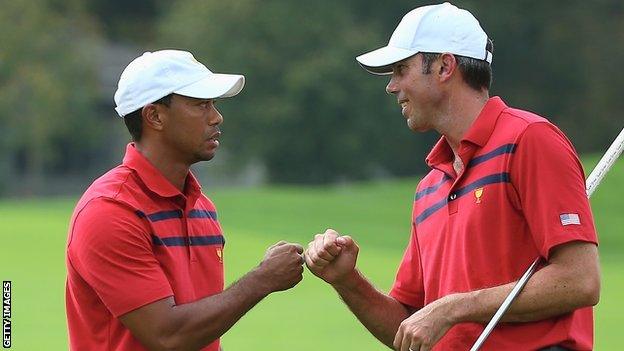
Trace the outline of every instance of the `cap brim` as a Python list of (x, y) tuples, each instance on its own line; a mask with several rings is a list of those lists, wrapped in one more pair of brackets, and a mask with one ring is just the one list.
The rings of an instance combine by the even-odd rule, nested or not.
[(392, 74), (392, 65), (396, 63), (412, 56), (418, 53), (418, 51), (410, 50), (390, 46), (386, 46), (361, 55), (355, 58), (364, 69), (373, 74), (381, 75)]
[(232, 97), (238, 94), (243, 89), (245, 82), (244, 76), (231, 74), (212, 74), (196, 82), (175, 91), (173, 93), (189, 97), (203, 99), (211, 99)]

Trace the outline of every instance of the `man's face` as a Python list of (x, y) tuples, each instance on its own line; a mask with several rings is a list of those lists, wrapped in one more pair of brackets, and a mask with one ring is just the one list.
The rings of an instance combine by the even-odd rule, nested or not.
[[(414, 131), (425, 131), (433, 128), (433, 120), (435, 117), (435, 108), (441, 97), (434, 80), (434, 74), (430, 73), (423, 73), (423, 64), (421, 54), (418, 54), (393, 65), (393, 71), (391, 79), (386, 87), (386, 91), (390, 94), (396, 95), (398, 103), (401, 107), (403, 116), (407, 119), (407, 123), (409, 128)], [(432, 69), (436, 67), (435, 62)]]
[(166, 117), (166, 123), (163, 132), (163, 141), (170, 151), (179, 157), (181, 161), (191, 164), (201, 161), (206, 161), (213, 158), (219, 145), (219, 138), (221, 134), (219, 130), (219, 126), (223, 121), (223, 117), (215, 107), (215, 100), (192, 98), (174, 94), (169, 107), (162, 106), (162, 110)]

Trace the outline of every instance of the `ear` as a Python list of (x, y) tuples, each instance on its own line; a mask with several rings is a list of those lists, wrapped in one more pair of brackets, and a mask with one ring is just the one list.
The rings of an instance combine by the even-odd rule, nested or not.
[(143, 107), (141, 112), (143, 120), (144, 127), (155, 130), (162, 130), (164, 126), (163, 123), (163, 114), (161, 110), (162, 106), (155, 104), (148, 104)]
[(441, 82), (449, 81), (453, 75), (457, 70), (458, 65), (456, 57), (453, 54), (445, 53), (440, 56), (440, 66), (438, 74)]

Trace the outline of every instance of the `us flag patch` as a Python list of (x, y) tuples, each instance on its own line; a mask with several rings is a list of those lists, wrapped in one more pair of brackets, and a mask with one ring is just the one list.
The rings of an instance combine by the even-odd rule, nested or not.
[(561, 223), (563, 226), (570, 225), (580, 225), (580, 219), (578, 214), (574, 213), (568, 213), (564, 214), (560, 214), (560, 219)]

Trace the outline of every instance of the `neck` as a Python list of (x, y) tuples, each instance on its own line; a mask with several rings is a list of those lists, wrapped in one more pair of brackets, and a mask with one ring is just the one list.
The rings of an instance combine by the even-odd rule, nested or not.
[(162, 175), (174, 185), (180, 192), (184, 193), (185, 181), (190, 169), (190, 165), (179, 161), (179, 158), (174, 157), (173, 152), (162, 151), (168, 148), (158, 147), (150, 143), (135, 142), (135, 147), (154, 167), (160, 171)]
[(452, 93), (447, 96), (441, 112), (441, 117), (437, 119), (438, 122), (435, 128), (440, 134), (444, 135), (455, 155), (458, 155), (459, 145), (461, 140), (472, 125), (487, 102), (489, 96), (487, 91), (476, 91), (472, 89), (467, 88), (452, 90)]

